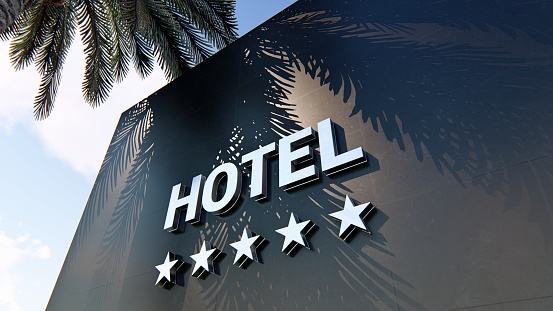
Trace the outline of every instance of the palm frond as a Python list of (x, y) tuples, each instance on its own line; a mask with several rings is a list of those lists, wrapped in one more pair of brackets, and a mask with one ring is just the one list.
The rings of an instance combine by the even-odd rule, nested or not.
[(23, 18), (25, 10), (23, 10), (21, 14), (18, 17), (15, 22), (2, 32), (0, 32), (0, 40), (3, 41), (11, 39), (15, 34), (20, 27), (20, 23), (19, 21)]
[(34, 114), (36, 119), (45, 119), (52, 111), (56, 94), (61, 78), (63, 65), (74, 36), (76, 24), (73, 17), (74, 13), (71, 6), (71, 2), (67, 1), (64, 6), (58, 7), (51, 6), (46, 8), (46, 16), (51, 16), (50, 20), (55, 21), (52, 26), (50, 32), (46, 34), (44, 44), (37, 50), (36, 59), (37, 69), (42, 76), (38, 94), (35, 99), (34, 108)]
[(221, 49), (236, 39), (237, 35), (236, 31), (237, 25), (236, 20), (234, 17), (235, 1), (192, 0), (184, 0), (181, 4), (182, 13), (186, 15), (206, 36), (209, 40), (217, 49)]
[(36, 5), (40, 1), (34, 0), (5, 0), (0, 2), (0, 40), (6, 40), (12, 37), (15, 33), (19, 27), (18, 22), (21, 18), (22, 13), (30, 6)]
[(163, 69), (166, 78), (170, 81), (213, 54), (216, 49), (220, 49), (236, 39), (236, 21), (233, 16), (235, 1), (216, 0), (66, 0), (63, 4), (39, 1), (28, 6), (9, 30), (0, 36), (0, 40), (13, 37), (10, 53), (11, 61), (16, 69), (22, 69), (34, 62), (38, 71), (42, 77), (35, 103), (35, 118), (46, 119), (52, 111), (57, 90), (60, 82), (63, 64), (74, 35), (74, 28), (78, 25), (83, 44), (86, 64), (82, 90), (85, 101), (94, 108), (107, 99), (114, 84), (122, 81), (126, 77), (131, 61), (140, 77), (145, 78), (153, 71), (155, 61)]
[(151, 40), (149, 40), (138, 32), (132, 32), (133, 39), (131, 41), (134, 57), (133, 56), (134, 66), (139, 76), (143, 79), (150, 75), (154, 68), (154, 56), (153, 52), (154, 48)]
[(193, 20), (186, 14), (182, 13), (183, 9), (180, 1), (174, 1), (168, 0), (168, 6), (172, 13), (175, 17), (184, 31), (182, 33), (188, 49), (186, 56), (190, 63), (195, 64), (199, 63), (213, 54), (213, 49), (210, 43), (207, 39), (202, 31), (195, 25)]
[(168, 81), (170, 81), (178, 77), (186, 69), (191, 68), (193, 64), (188, 63), (185, 56), (187, 49), (181, 33), (180, 25), (164, 1), (146, 0), (137, 2), (143, 5), (143, 9), (137, 4), (137, 13), (143, 13), (138, 19), (139, 23), (138, 31), (153, 43), (154, 50), (154, 54)]
[(126, 22), (122, 17), (123, 13), (122, 9), (125, 4), (115, 0), (107, 0), (108, 20), (107, 20), (110, 26), (113, 37), (113, 48), (112, 53), (115, 79), (117, 83), (121, 82), (127, 75), (129, 68), (129, 64), (132, 54), (130, 28)]
[(82, 87), (85, 100), (94, 108), (107, 99), (114, 82), (115, 77), (112, 59), (114, 57), (110, 53), (113, 49), (113, 41), (111, 37), (112, 34), (109, 20), (110, 16), (106, 9), (109, 4), (104, 0), (78, 0), (76, 3), (76, 8), (77, 19), (80, 26), (81, 37), (85, 47), (84, 52), (86, 56), (85, 75)]
[(235, 16), (235, 7), (236, 1), (222, 0), (208, 0), (207, 2), (213, 12), (218, 18), (222, 27), (222, 33), (225, 33), (225, 43), (228, 44), (232, 42), (236, 39), (237, 35), (237, 20)]
[(50, 17), (45, 14), (45, 7), (41, 4), (35, 4), (35, 5), (28, 7), (21, 15), (14, 25), (17, 29), (13, 31), (13, 38), (10, 44), (10, 59), (14, 67), (18, 70), (23, 69), (33, 62), (37, 49), (43, 45), (43, 36), (45, 32), (43, 28), (50, 23), (46, 18)]
[(138, 31), (138, 29), (144, 28), (149, 20), (148, 17), (147, 9), (141, 0), (121, 0), (119, 5), (121, 22), (122, 26), (126, 27), (129, 37), (129, 52), (136, 71), (141, 78), (144, 79), (152, 73), (154, 68), (154, 59), (155, 59), (153, 42)]

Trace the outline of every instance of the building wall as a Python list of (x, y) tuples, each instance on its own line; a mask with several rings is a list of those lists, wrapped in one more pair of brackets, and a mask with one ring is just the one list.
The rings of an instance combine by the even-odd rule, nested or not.
[[(553, 87), (553, 5), (546, 2), (486, 1), (371, 1), (300, 1), (124, 113), (116, 130), (48, 306), (48, 310), (447, 310), (551, 310), (553, 306)], [(251, 168), (240, 164), (241, 156), (310, 126), (317, 132), (318, 122), (331, 118), (335, 125), (339, 153), (362, 147), (369, 161), (333, 175), (322, 173), (320, 179), (287, 191), (279, 186), (279, 155), (268, 159), (268, 198), (257, 202), (249, 196)], [(241, 196), (235, 206), (224, 215), (204, 212), (201, 224), (185, 224), (183, 233), (176, 234), (163, 230), (172, 187), (180, 183), (190, 186), (195, 175), (207, 176), (222, 163), (235, 163), (243, 173)], [(341, 222), (329, 215), (344, 208), (347, 194), (356, 205), (371, 202), (376, 208), (363, 220), (372, 234), (356, 229), (345, 241), (338, 235)], [(291, 213), (316, 225), (306, 236), (310, 249), (299, 245), (291, 255), (282, 252), (284, 237), (274, 230), (287, 226)], [(233, 264), (236, 251), (229, 244), (238, 241), (245, 226), (266, 239), (257, 249), (259, 262), (252, 261), (243, 268)], [(195, 262), (189, 256), (197, 253), (205, 240), (223, 252), (214, 263), (214, 273), (199, 279), (192, 275)], [(178, 254), (184, 263), (174, 286), (164, 289), (155, 285), (159, 274), (155, 267), (163, 263), (168, 251)], [(322, 167), (318, 141), (313, 139), (314, 161), (302, 164)]]

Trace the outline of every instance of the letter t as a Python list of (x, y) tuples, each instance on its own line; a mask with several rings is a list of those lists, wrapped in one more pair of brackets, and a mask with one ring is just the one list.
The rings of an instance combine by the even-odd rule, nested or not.
[(277, 146), (275, 142), (269, 144), (242, 156), (241, 164), (247, 166), (251, 165), (250, 197), (258, 201), (267, 197), (267, 164), (268, 158), (277, 154), (276, 150)]

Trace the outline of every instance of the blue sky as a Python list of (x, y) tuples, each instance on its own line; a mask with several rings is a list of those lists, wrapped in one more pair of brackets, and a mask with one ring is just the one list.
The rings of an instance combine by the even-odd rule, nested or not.
[[(83, 102), (80, 91), (84, 61), (81, 51), (82, 47), (77, 39), (66, 62), (63, 78), (53, 114), (48, 120), (39, 122), (32, 120), (32, 104), (39, 82), (33, 67), (17, 72), (10, 67), (8, 55), (8, 44), (0, 41), (0, 93), (2, 97), (0, 104), (0, 203), (0, 310), (44, 310), (75, 231), (93, 183), (121, 112), (166, 84), (162, 73), (158, 68), (149, 79), (142, 81), (135, 75), (130, 75), (122, 84), (115, 86), (108, 101), (99, 108), (91, 109)], [(291, 4), (295, 0), (237, 0), (237, 16), (241, 35)]]

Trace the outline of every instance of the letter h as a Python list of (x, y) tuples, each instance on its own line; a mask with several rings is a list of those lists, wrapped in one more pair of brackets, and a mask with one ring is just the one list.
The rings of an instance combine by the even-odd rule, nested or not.
[(164, 229), (169, 232), (182, 232), (183, 230), (180, 225), (181, 213), (186, 209), (186, 216), (185, 221), (191, 223), (196, 223), (200, 221), (201, 215), (201, 203), (200, 194), (203, 190), (203, 187), (206, 179), (203, 175), (194, 176), (190, 189), (190, 193), (186, 196), (185, 195), (186, 186), (179, 184), (173, 186), (165, 222)]

